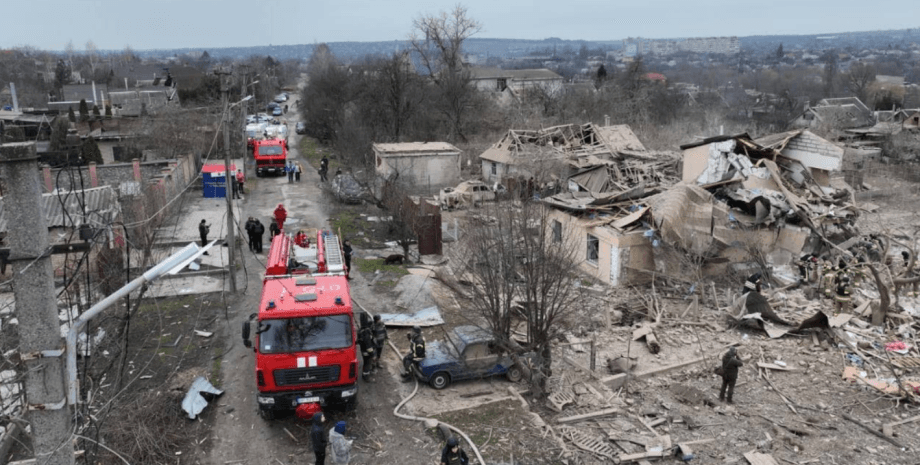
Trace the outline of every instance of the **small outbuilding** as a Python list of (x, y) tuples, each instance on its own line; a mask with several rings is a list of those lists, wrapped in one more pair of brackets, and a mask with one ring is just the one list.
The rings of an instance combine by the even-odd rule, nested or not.
[(409, 142), (405, 143), (381, 143), (373, 144), (375, 158), (376, 170), (379, 176), (385, 179), (395, 179), (407, 186), (436, 190), (445, 187), (457, 185), (460, 178), (460, 160), (461, 150), (446, 142)]

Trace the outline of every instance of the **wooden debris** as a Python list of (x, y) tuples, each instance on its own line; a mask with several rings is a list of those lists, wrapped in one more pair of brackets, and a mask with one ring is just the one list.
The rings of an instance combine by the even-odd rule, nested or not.
[(575, 399), (574, 394), (567, 390), (566, 391), (552, 392), (547, 398), (548, 402), (549, 402), (548, 406), (553, 410), (560, 413), (562, 412), (565, 405), (572, 403), (574, 403)]
[(775, 370), (780, 371), (798, 371), (794, 368), (786, 367), (787, 366), (782, 366), (770, 363), (758, 362), (756, 365), (760, 368)]
[(769, 454), (764, 454), (753, 452), (749, 452), (744, 454), (744, 458), (748, 460), (751, 465), (779, 465), (777, 461)]
[(904, 424), (915, 422), (920, 420), (920, 415), (918, 415), (907, 419), (891, 423), (885, 424), (883, 426), (883, 434), (889, 436), (893, 436), (893, 427), (898, 426)]
[(612, 441), (626, 441), (632, 443), (637, 444), (645, 448), (651, 438), (647, 436), (625, 433), (614, 430), (607, 430), (608, 438)]
[(881, 432), (877, 431), (872, 427), (846, 414), (842, 414), (843, 418), (860, 426), (867, 431), (876, 436), (894, 445), (899, 448), (906, 449), (906, 447), (902, 444), (896, 440), (890, 437), (885, 435)]
[(587, 419), (600, 417), (610, 415), (616, 414), (619, 410), (618, 408), (610, 408), (601, 410), (584, 414), (571, 416), (560, 418), (555, 421), (558, 423), (565, 423), (577, 421)]
[(644, 459), (651, 458), (659, 458), (664, 457), (664, 452), (660, 451), (654, 452), (648, 451), (644, 452), (632, 454), (619, 455), (620, 463), (637, 462)]
[(654, 325), (646, 324), (633, 331), (632, 340), (635, 341), (645, 338), (648, 349), (652, 354), (656, 354), (660, 352), (661, 347), (653, 331), (654, 329)]
[(581, 449), (616, 461), (616, 452), (608, 441), (601, 438), (590, 436), (574, 428), (565, 428), (562, 432), (563, 436), (570, 440), (574, 445)]
[[(8, 462), (8, 465), (34, 465), (38, 464), (37, 459), (27, 459), (18, 461)], [(74, 452), (74, 458), (82, 458), (86, 452), (84, 450), (79, 450)]]

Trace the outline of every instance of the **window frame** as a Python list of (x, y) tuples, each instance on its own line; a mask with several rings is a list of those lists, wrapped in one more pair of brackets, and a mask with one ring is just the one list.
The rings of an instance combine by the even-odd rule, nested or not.
[[(591, 234), (587, 234), (586, 241), (586, 262), (593, 265), (597, 266), (599, 261), (600, 251), (600, 245), (599, 238)], [(594, 246), (593, 251), (594, 256), (592, 260), (592, 242)]]

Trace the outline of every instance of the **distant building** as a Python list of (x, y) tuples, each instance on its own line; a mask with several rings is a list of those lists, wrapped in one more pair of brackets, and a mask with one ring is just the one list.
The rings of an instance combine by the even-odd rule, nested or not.
[[(691, 38), (680, 40), (630, 38), (624, 40), (625, 56), (646, 55), (665, 56), (680, 52), (686, 52), (710, 54), (719, 54), (732, 55), (740, 53), (741, 45), (737, 36), (727, 37)], [(634, 50), (631, 55), (629, 50)]]

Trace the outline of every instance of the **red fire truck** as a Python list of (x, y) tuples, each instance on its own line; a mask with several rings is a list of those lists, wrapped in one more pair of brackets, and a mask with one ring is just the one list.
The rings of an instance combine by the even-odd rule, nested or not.
[(253, 156), (256, 162), (256, 173), (257, 177), (261, 176), (265, 173), (284, 174), (288, 144), (286, 140), (279, 138), (272, 138), (270, 139), (263, 139), (251, 140), (251, 144), (253, 152)]
[(278, 234), (272, 239), (266, 265), (266, 279), (271, 276), (279, 276), (288, 274), (295, 275), (317, 273), (345, 274), (344, 256), (338, 238), (327, 231), (315, 231), (315, 241), (311, 241), (307, 247), (295, 246), (294, 241), (288, 234)]
[(299, 262), (296, 257), (302, 247), (294, 247), (290, 238), (282, 234), (275, 237), (272, 244), (258, 312), (243, 323), (242, 333), (244, 345), (254, 348), (258, 406), (264, 419), (273, 419), (279, 411), (295, 411), (298, 417), (308, 418), (326, 406), (335, 405), (353, 408), (357, 400), (357, 331), (338, 237), (321, 231), (317, 233), (317, 242), (309, 247), (316, 250), (314, 264)]

